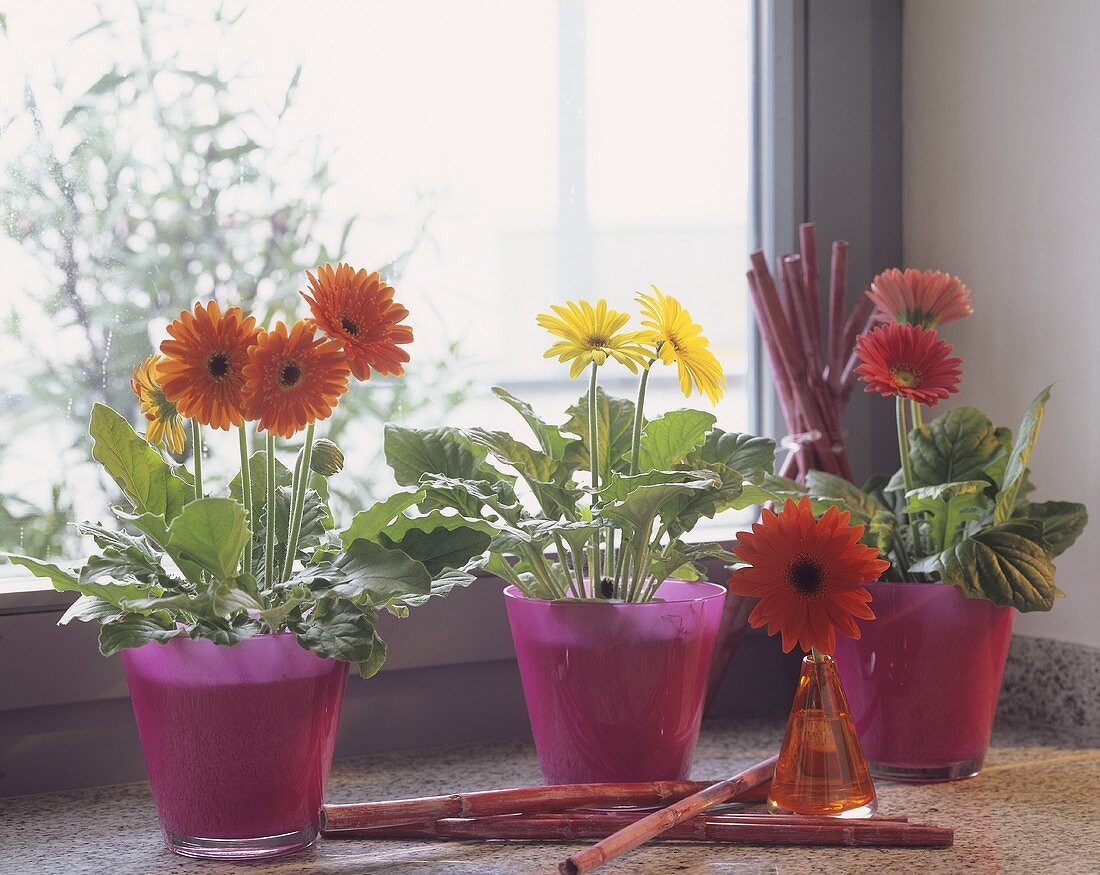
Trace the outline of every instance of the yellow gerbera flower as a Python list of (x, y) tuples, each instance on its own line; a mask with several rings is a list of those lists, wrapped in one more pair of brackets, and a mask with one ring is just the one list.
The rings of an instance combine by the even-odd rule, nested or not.
[(639, 338), (642, 342), (655, 344), (658, 357), (666, 364), (676, 363), (681, 390), (686, 397), (690, 397), (693, 386), (708, 397), (712, 404), (717, 404), (724, 392), (725, 376), (722, 366), (709, 348), (709, 341), (701, 334), (702, 328), (692, 320), (687, 310), (674, 298), (663, 294), (656, 286), (652, 286), (654, 294), (640, 294), (636, 299), (642, 307), (644, 317), (641, 323), (649, 330), (641, 332)]
[(605, 300), (599, 299), (594, 307), (589, 301), (566, 302), (565, 306), (552, 305), (551, 309), (557, 315), (541, 314), (537, 317), (537, 323), (561, 340), (553, 344), (543, 356), (547, 358), (557, 357), (560, 362), (572, 361), (569, 377), (576, 378), (590, 364), (603, 365), (609, 356), (624, 365), (633, 373), (637, 373), (639, 365), (644, 368), (653, 355), (640, 344), (638, 332), (620, 332), (629, 318), (628, 314), (608, 308)]
[(141, 411), (148, 423), (145, 438), (153, 446), (166, 446), (168, 450), (177, 455), (183, 452), (186, 437), (182, 418), (177, 411), (177, 405), (173, 402), (168, 401), (160, 385), (158, 368), (161, 361), (161, 355), (152, 355), (133, 369), (131, 388), (138, 399)]

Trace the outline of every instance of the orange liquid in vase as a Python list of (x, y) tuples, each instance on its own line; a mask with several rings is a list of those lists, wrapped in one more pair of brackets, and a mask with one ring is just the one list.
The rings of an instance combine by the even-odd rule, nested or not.
[(804, 659), (798, 687), (776, 768), (768, 802), (769, 811), (845, 817), (866, 817), (874, 813), (877, 807), (876, 795), (848, 709), (835, 664), (829, 656), (820, 664), (808, 656)]

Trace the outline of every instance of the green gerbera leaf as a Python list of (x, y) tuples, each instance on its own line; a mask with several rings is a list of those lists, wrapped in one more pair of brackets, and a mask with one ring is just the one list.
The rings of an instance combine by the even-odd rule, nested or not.
[(1050, 548), (1043, 539), (1043, 525), (1033, 520), (1015, 520), (986, 528), (963, 539), (947, 550), (914, 563), (911, 571), (940, 575), (943, 581), (959, 586), (968, 597), (986, 598), (1001, 606), (1011, 606), (1022, 612), (1050, 609), (1058, 592), (1054, 580), (1055, 570)]
[(381, 664), (371, 660), (376, 638), (375, 627), (376, 622), (373, 609), (361, 606), (349, 599), (331, 596), (326, 596), (318, 601), (310, 616), (302, 623), (296, 637), (302, 646), (323, 658), (331, 658), (357, 664), (368, 664), (375, 672)]
[[(628, 456), (630, 449), (635, 407), (633, 401), (609, 396), (602, 388), (597, 387), (596, 398), (597, 407), (596, 428), (600, 461), (600, 480), (605, 483), (613, 472), (625, 472), (628, 468)], [(578, 466), (590, 468), (589, 452), (590, 442), (589, 438), (588, 395), (587, 391), (576, 403), (567, 409), (568, 419), (562, 427), (562, 431), (579, 436), (583, 442), (577, 449), (576, 454)]]
[(496, 527), (482, 520), (446, 515), (436, 509), (423, 517), (399, 516), (380, 536), (380, 542), (383, 546), (397, 549), (423, 564), (433, 578), (448, 568), (461, 568), (472, 559), (484, 553), (497, 531)]
[(25, 568), (37, 577), (48, 579), (56, 590), (60, 592), (72, 591), (87, 596), (94, 596), (117, 607), (128, 599), (146, 597), (151, 591), (159, 594), (159, 590), (144, 584), (133, 582), (119, 582), (109, 579), (101, 580), (95, 579), (82, 581), (79, 576), (55, 564), (16, 554), (5, 553), (0, 555), (6, 556), (12, 563)]
[(194, 489), (174, 473), (172, 468), (156, 450), (137, 434), (124, 417), (105, 405), (97, 403), (93, 407), (89, 429), (93, 441), (92, 454), (123, 491), (139, 514), (148, 513), (162, 517), (169, 524), (194, 497)]
[(996, 430), (989, 418), (979, 408), (963, 406), (951, 410), (918, 429), (914, 429), (909, 436), (914, 488), (952, 482), (984, 479), (988, 469), (1002, 449)]
[(543, 453), (556, 460), (563, 461), (568, 459), (574, 468), (580, 464), (577, 453), (579, 441), (567, 436), (558, 428), (543, 421), (529, 404), (499, 387), (492, 387), (493, 393), (507, 403), (523, 417), (535, 436)]
[(987, 482), (983, 480), (956, 482), (918, 488), (907, 493), (907, 509), (910, 514), (920, 519), (924, 550), (928, 552), (940, 552), (953, 546), (964, 535), (968, 525), (984, 516), (988, 511), (991, 501), (985, 493)]
[(700, 467), (700, 463), (707, 464), (721, 464), (736, 471), (740, 472), (748, 478), (754, 478), (758, 475), (771, 475), (775, 465), (776, 445), (774, 440), (743, 433), (727, 432), (715, 428), (708, 433), (702, 445), (687, 455), (685, 465), (691, 468)]
[(226, 498), (203, 498), (189, 503), (169, 526), (169, 545), (213, 575), (216, 581), (235, 577), (242, 552), (249, 536), (245, 520), (244, 508), (237, 501)]
[(1075, 542), (1083, 532), (1088, 522), (1087, 510), (1083, 504), (1072, 502), (1049, 501), (1040, 503), (1025, 503), (1023, 507), (1016, 510), (1018, 516), (1039, 521), (1043, 527), (1043, 537), (1051, 547), (1053, 556), (1057, 557)]
[(110, 656), (125, 648), (139, 647), (151, 642), (164, 643), (179, 635), (187, 635), (187, 629), (177, 626), (168, 616), (156, 617), (134, 614), (126, 616), (118, 621), (104, 624), (100, 629), (99, 640), (100, 652), (105, 656)]
[(400, 491), (355, 514), (350, 525), (339, 534), (345, 546), (358, 539), (377, 540), (379, 534), (385, 530), (395, 518), (424, 498), (424, 490)]
[(683, 409), (669, 412), (651, 420), (645, 426), (639, 442), (639, 471), (669, 469), (681, 463), (689, 453), (699, 447), (716, 420), (712, 414), (699, 410)]
[(876, 514), (886, 508), (873, 497), (842, 477), (813, 469), (807, 476), (807, 487), (812, 498), (836, 504), (842, 510), (851, 510), (853, 522), (864, 525), (869, 524)]
[(994, 513), (994, 523), (1003, 523), (1011, 517), (1027, 471), (1027, 464), (1036, 441), (1047, 401), (1049, 400), (1052, 386), (1048, 386), (1040, 392), (1029, 407), (1019, 430), (1005, 469), (1003, 485), (997, 497)]

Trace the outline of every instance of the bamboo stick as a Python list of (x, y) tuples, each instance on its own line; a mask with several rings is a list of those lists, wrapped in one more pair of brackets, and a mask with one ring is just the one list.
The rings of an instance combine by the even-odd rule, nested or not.
[[(663, 832), (657, 839), (750, 845), (834, 846), (851, 847), (950, 847), (953, 843), (953, 829), (938, 826), (887, 820), (849, 820), (822, 818), (797, 823), (779, 822), (772, 816), (765, 815), (753, 822), (738, 822), (715, 818), (694, 818), (680, 823)], [(334, 837), (373, 840), (509, 840), (566, 842), (604, 837), (635, 822), (627, 815), (611, 815), (588, 818), (560, 815), (544, 815), (539, 817), (509, 816), (481, 819), (447, 819), (425, 824), (409, 824), (373, 830), (339, 833)], [(577, 865), (575, 856), (559, 865), (559, 872), (572, 874), (589, 872), (602, 863)]]
[[(553, 812), (491, 816), (480, 818), (445, 818), (433, 821), (380, 827), (326, 832), (328, 838), (377, 839), (423, 839), (456, 837), (489, 839), (500, 838), (501, 834), (522, 831), (522, 826), (531, 827), (530, 831), (537, 832), (540, 825), (550, 824), (562, 832), (570, 827), (594, 831), (602, 827), (605, 835), (635, 822), (646, 814), (641, 811), (618, 810), (612, 811), (573, 810), (566, 812)], [(701, 823), (716, 825), (798, 825), (835, 824), (838, 819), (822, 816), (755, 814), (705, 814), (683, 821), (682, 825), (697, 826)], [(886, 823), (909, 823), (906, 816), (886, 817), (877, 815), (870, 818), (848, 821), (857, 828)]]
[[(673, 802), (712, 786), (713, 782), (682, 781), (559, 785), (516, 788), (355, 804), (325, 805), (322, 810), (322, 831), (329, 835), (339, 832), (438, 820), (444, 818), (558, 812), (573, 808), (600, 806), (643, 806)], [(766, 800), (767, 788), (764, 784), (744, 788), (733, 801), (753, 802)]]
[(817, 367), (819, 371), (823, 364), (821, 357), (821, 321), (819, 276), (817, 254), (816, 227), (813, 223), (803, 223), (799, 228), (802, 273), (803, 285), (809, 318), (813, 330), (814, 346), (818, 351)]
[(770, 322), (767, 309), (764, 305), (760, 285), (754, 272), (749, 270), (747, 276), (750, 292), (750, 299), (758, 322), (763, 329), (760, 333), (768, 354), (771, 364), (777, 392), (785, 423), (790, 428), (795, 421), (795, 413), (793, 394), (790, 383), (790, 376), (783, 358), (777, 347), (774, 334), (770, 327)]
[(834, 241), (832, 249), (830, 280), (829, 321), (829, 382), (835, 394), (840, 388), (839, 380), (847, 351), (842, 346), (844, 335), (843, 331), (845, 318), (847, 291), (848, 242), (844, 241)]
[(802, 342), (801, 350), (806, 363), (807, 377), (811, 382), (820, 374), (820, 355), (812, 323), (812, 316), (808, 304), (808, 294), (803, 281), (804, 268), (800, 255), (785, 255), (777, 266), (781, 274), (787, 293), (786, 301), (789, 321), (795, 328)]
[[(630, 824), (609, 835), (591, 847), (572, 855), (560, 864), (559, 871), (565, 875), (580, 875), (624, 854), (681, 823), (735, 797), (739, 792), (771, 781), (778, 756), (772, 756), (726, 780), (715, 784)], [(760, 829), (760, 827), (745, 827), (745, 829)]]
[(861, 333), (873, 322), (875, 306), (874, 302), (864, 293), (860, 297), (849, 315), (844, 328), (843, 349), (846, 354), (850, 355), (854, 349), (856, 338)]

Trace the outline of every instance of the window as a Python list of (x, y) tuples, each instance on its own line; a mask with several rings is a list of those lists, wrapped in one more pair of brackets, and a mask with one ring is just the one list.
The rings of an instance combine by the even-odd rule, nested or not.
[[(487, 391), (496, 383), (524, 396), (552, 420), (585, 390), (541, 354), (549, 341), (533, 320), (551, 302), (597, 294), (624, 310), (651, 283), (680, 297), (704, 326), (728, 372), (729, 390), (717, 413), (724, 429), (749, 430), (747, 320), (743, 266), (749, 238), (750, 0), (671, 0), (641, 4), (624, 0), (401, 0), (320, 0), (309, 5), (117, 0), (97, 11), (89, 4), (18, 4), (0, 24), (0, 257), (5, 265), (0, 350), (0, 549), (62, 553), (81, 549), (66, 525), (72, 518), (101, 517), (112, 485), (100, 480), (82, 433), (91, 403), (102, 400), (136, 418), (128, 387), (129, 369), (151, 351), (168, 319), (199, 295), (248, 304), (262, 315), (293, 308), (305, 267), (342, 257), (389, 273), (417, 331), (409, 377), (400, 381), (371, 380), (329, 424), (351, 461), (339, 487), (345, 504), (361, 504), (389, 484), (380, 451), (382, 419), (518, 428), (519, 420)], [(672, 371), (654, 371), (647, 411), (683, 406)], [(602, 384), (614, 394), (633, 394), (631, 375), (608, 370)], [(232, 435), (217, 436), (215, 458), (233, 460)]]

